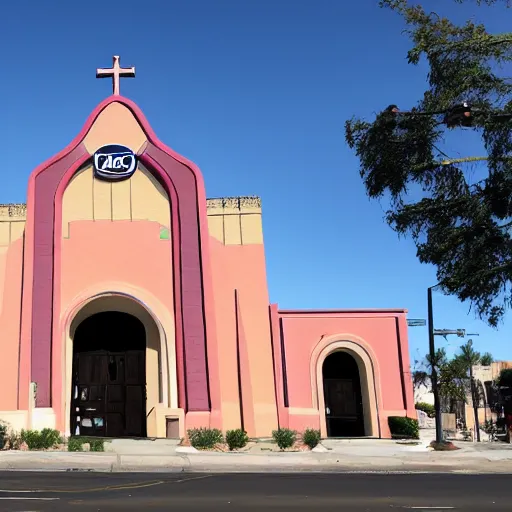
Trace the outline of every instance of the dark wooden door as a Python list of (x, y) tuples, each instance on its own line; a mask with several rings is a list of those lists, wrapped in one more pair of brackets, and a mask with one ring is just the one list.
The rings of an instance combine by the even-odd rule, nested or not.
[(364, 436), (364, 424), (362, 398), (359, 383), (354, 379), (341, 379), (331, 378), (329, 379), (324, 379), (324, 396), (326, 409), (327, 433), (329, 437), (355, 437)]
[(110, 437), (146, 437), (146, 390), (145, 367), (145, 350), (132, 350), (121, 352), (100, 351), (91, 352), (79, 352), (74, 354), (71, 423), (71, 431), (73, 435)]

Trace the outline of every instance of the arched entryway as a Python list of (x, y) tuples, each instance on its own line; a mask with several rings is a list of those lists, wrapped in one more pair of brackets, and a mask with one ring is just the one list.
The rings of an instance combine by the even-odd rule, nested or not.
[(358, 437), (365, 436), (365, 421), (361, 380), (358, 363), (354, 357), (347, 351), (335, 351), (326, 357), (322, 366), (322, 373), (327, 433), (327, 437)]
[(103, 311), (87, 317), (76, 328), (73, 339), (73, 354), (70, 427), (73, 435), (112, 437), (143, 437), (147, 436), (146, 425), (146, 330), (141, 320), (128, 313), (117, 311)]

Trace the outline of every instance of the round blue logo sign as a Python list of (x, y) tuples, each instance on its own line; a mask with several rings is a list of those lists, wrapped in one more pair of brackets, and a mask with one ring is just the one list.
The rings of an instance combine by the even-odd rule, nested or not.
[(116, 180), (130, 177), (136, 169), (137, 165), (137, 158), (133, 151), (126, 147), (121, 145), (112, 144), (103, 146), (96, 151), (94, 155), (94, 167), (95, 175), (103, 179)]

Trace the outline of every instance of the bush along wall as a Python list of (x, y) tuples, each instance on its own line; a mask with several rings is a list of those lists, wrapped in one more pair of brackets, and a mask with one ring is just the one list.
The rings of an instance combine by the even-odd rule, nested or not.
[(69, 452), (75, 452), (84, 451), (84, 445), (87, 444), (90, 446), (88, 451), (95, 452), (104, 452), (104, 440), (100, 438), (93, 438), (74, 436), (68, 440), (67, 448)]
[(22, 430), (20, 434), (21, 442), (26, 444), (29, 450), (48, 450), (62, 443), (60, 431), (53, 429), (46, 428), (40, 431), (34, 430)]
[(187, 430), (187, 434), (191, 445), (195, 448), (201, 450), (210, 450), (215, 448), (219, 444), (224, 443), (224, 438), (222, 433), (219, 429), (211, 428), (196, 428)]
[(429, 418), (434, 418), (435, 416), (435, 409), (434, 405), (428, 403), (422, 402), (417, 402), (415, 405), (415, 409), (418, 410), (425, 412)]
[(392, 437), (402, 439), (419, 439), (419, 422), (415, 419), (405, 417), (389, 416), (388, 419), (388, 423)]
[(280, 450), (284, 450), (293, 446), (297, 438), (297, 432), (293, 430), (286, 428), (280, 428), (272, 432), (272, 436), (274, 441), (280, 449)]
[(226, 432), (225, 441), (228, 446), (230, 451), (237, 449), (241, 449), (245, 447), (249, 441), (248, 435), (244, 430), (240, 429), (235, 429), (233, 430), (229, 430)]
[(302, 433), (302, 442), (306, 445), (312, 450), (319, 444), (321, 439), (321, 435), (320, 430), (308, 428)]
[(3, 449), (7, 439), (8, 435), (8, 426), (0, 421), (0, 450)]

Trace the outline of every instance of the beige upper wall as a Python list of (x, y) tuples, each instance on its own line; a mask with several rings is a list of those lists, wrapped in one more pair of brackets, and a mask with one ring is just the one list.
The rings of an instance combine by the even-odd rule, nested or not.
[(0, 247), (8, 246), (9, 244), (22, 237), (24, 231), (26, 216), (26, 204), (8, 204), (6, 205), (0, 205)]
[[(69, 237), (69, 222), (76, 220), (98, 219), (109, 220), (148, 220), (148, 216), (168, 228), (170, 224), (169, 215), (165, 214), (161, 202), (167, 200), (165, 192), (161, 186), (146, 169), (142, 168), (129, 179), (119, 182), (107, 182), (93, 179), (92, 166), (88, 166), (77, 173), (66, 190), (63, 202), (63, 237)], [(230, 197), (224, 198), (207, 199), (207, 209), (209, 234), (226, 245), (238, 245), (263, 244), (261, 199), (257, 197)], [(0, 206), (0, 247), (8, 245), (23, 235), (26, 216), (26, 204), (5, 204)], [(154, 206), (148, 211), (147, 195), (151, 189), (153, 190)]]
[(164, 189), (148, 170), (140, 164), (134, 174), (128, 179), (120, 181), (109, 181), (94, 179), (92, 164), (88, 165), (75, 175), (66, 189), (63, 199), (62, 230), (64, 239), (69, 237), (69, 226), (71, 222), (79, 220), (148, 220), (157, 222), (168, 229), (170, 228), (170, 215), (169, 200)]
[(230, 198), (207, 199), (207, 204), (208, 226), (210, 235), (221, 242), (225, 245), (242, 245), (263, 244), (262, 218), (261, 213), (261, 200), (257, 197), (232, 197)]

